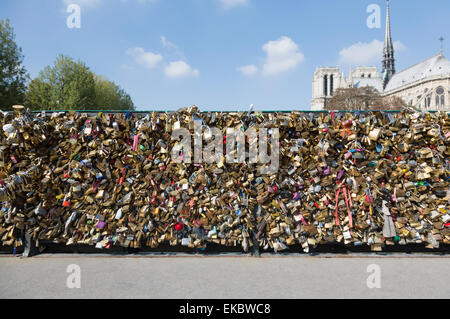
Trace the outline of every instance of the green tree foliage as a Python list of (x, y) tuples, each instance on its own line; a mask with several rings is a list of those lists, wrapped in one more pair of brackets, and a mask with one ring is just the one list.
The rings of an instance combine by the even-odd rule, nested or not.
[(29, 86), (26, 96), (26, 105), (32, 109), (44, 109), (48, 110), (67, 109), (92, 109), (95, 105), (95, 79), (93, 74), (85, 64), (80, 61), (77, 62), (70, 58), (60, 54), (52, 66), (48, 66), (41, 71), (38, 77), (32, 80)]
[(95, 90), (96, 94), (95, 103), (95, 110), (135, 110), (134, 105), (130, 96), (122, 89), (113, 82), (109, 81), (101, 76), (95, 76)]
[(134, 110), (134, 105), (129, 95), (117, 85), (101, 77), (94, 74), (85, 64), (80, 61), (77, 62), (67, 56), (59, 55), (53, 66), (49, 66), (40, 72), (39, 76), (30, 82), (26, 96), (26, 105), (32, 109), (37, 110)]
[(0, 108), (3, 110), (11, 110), (11, 107), (16, 104), (22, 104), (24, 101), (24, 95), (26, 88), (26, 83), (28, 76), (25, 69), (22, 65), (23, 59), (22, 49), (15, 44), (15, 35), (8, 19), (5, 20), (0, 20)]

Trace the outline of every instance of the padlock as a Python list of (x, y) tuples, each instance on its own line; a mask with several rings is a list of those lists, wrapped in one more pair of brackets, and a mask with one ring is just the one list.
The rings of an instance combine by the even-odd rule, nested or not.
[[(189, 247), (203, 247), (209, 242), (224, 245), (240, 245), (245, 251), (254, 243), (246, 237), (253, 230), (262, 248), (281, 250), (286, 246), (300, 242), (308, 252), (317, 244), (338, 242), (350, 245), (367, 245), (378, 251), (383, 245), (424, 242), (431, 245), (448, 240), (448, 211), (442, 212), (437, 206), (448, 197), (449, 150), (445, 143), (450, 127), (448, 116), (442, 113), (423, 117), (407, 113), (392, 114), (376, 113), (364, 115), (335, 113), (315, 114), (292, 112), (287, 114), (254, 112), (236, 113), (200, 113), (195, 106), (171, 113), (91, 115), (74, 113), (54, 115), (36, 122), (37, 129), (24, 122), (19, 130), (10, 125), (12, 117), (3, 122), (2, 149), (7, 160), (14, 156), (17, 161), (0, 162), (0, 196), (13, 198), (17, 192), (25, 190), (28, 208), (37, 208), (44, 194), (52, 194), (53, 205), (63, 199), (63, 206), (78, 209), (83, 213), (74, 216), (60, 208), (51, 213), (62, 217), (65, 222), (74, 219), (67, 228), (68, 238), (55, 238), (57, 231), (42, 233), (47, 239), (74, 244), (82, 242), (108, 247), (116, 244), (128, 247), (155, 246), (165, 243)], [(169, 152), (175, 143), (171, 139), (172, 127), (191, 129), (194, 119), (202, 123), (202, 138), (210, 137), (212, 127), (217, 127), (223, 134), (222, 147), (226, 142), (226, 127), (233, 127), (242, 131), (262, 125), (271, 130), (278, 127), (280, 134), (280, 168), (276, 175), (262, 176), (255, 165), (227, 163), (225, 156), (218, 163), (191, 165), (173, 163)], [(384, 219), (378, 213), (383, 197), (390, 203), (399, 237), (381, 241)], [(48, 156), (42, 158), (42, 174), (16, 175), (29, 167), (36, 157), (32, 150), (45, 141), (54, 141), (47, 149)], [(344, 231), (335, 227), (335, 217), (327, 211), (334, 210), (336, 189), (343, 181), (346, 186), (347, 200), (353, 210), (348, 215), (344, 197), (338, 201), (338, 215)], [(110, 216), (101, 222), (111, 235), (90, 231), (100, 224), (94, 218), (83, 220), (96, 206)], [(35, 221), (28, 220), (31, 229), (37, 233), (55, 225), (53, 219), (45, 223), (38, 214)], [(17, 218), (10, 214), (17, 227), (22, 227), (29, 217)], [(91, 228), (83, 240), (77, 233), (85, 233), (86, 224)], [(431, 227), (415, 222), (429, 220)], [(13, 144), (19, 145), (14, 153), (8, 146)], [(440, 125), (442, 136), (438, 136), (436, 122)], [(379, 193), (384, 186), (389, 194)], [(415, 224), (414, 232), (405, 229)], [(350, 215), (354, 225), (350, 233)], [(257, 142), (247, 139), (246, 145)], [(12, 234), (4, 240), (14, 239)], [(0, 217), (0, 224), (7, 219)]]

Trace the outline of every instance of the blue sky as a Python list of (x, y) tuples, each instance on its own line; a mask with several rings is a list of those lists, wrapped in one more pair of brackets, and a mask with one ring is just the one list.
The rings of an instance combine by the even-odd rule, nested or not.
[[(83, 61), (95, 72), (115, 82), (128, 92), (139, 110), (172, 110), (195, 104), (203, 110), (246, 110), (251, 103), (259, 110), (282, 110), (297, 109), (308, 110), (311, 96), (311, 81), (316, 67), (340, 65), (347, 74), (350, 65), (372, 65), (380, 67), (381, 59), (380, 48), (384, 39), (385, 7), (384, 0), (137, 0), (0, 0), (0, 19), (9, 18), (15, 30), (17, 43), (21, 46), (25, 55), (25, 66), (33, 78), (46, 66), (52, 64), (57, 55), (61, 53)], [(450, 40), (450, 0), (421, 1), (417, 0), (391, 0), (392, 35), (398, 49), (396, 53), (396, 68), (401, 70), (439, 52), (439, 36)], [(66, 21), (70, 14), (65, 11), (70, 3), (79, 4), (81, 9), (81, 28), (68, 28)], [(371, 14), (366, 11), (370, 4), (378, 4), (381, 9), (381, 28), (369, 28), (366, 21)]]

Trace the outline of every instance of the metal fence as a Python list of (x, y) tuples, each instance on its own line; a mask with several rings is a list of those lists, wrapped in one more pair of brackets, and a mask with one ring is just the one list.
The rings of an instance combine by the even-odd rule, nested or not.
[[(35, 114), (44, 112), (47, 113), (66, 113), (70, 112), (85, 113), (94, 113), (92, 114), (105, 113), (140, 114), (163, 113), (171, 113), (178, 112), (178, 110), (149, 110), (137, 111), (115, 110), (43, 110), (39, 111), (30, 111)], [(394, 113), (394, 114), (403, 112), (405, 110), (278, 110), (267, 110), (261, 111), (255, 110), (252, 112), (265, 113), (263, 114), (274, 113), (289, 113), (293, 112), (304, 113), (329, 113), (333, 112), (338, 113), (372, 113), (376, 112), (389, 113)], [(200, 113), (244, 113), (249, 112), (244, 110), (236, 111), (232, 110), (226, 111), (208, 110), (210, 111), (200, 111)], [(439, 110), (441, 111), (434, 110), (426, 111), (419, 110), (418, 112), (435, 114), (433, 113), (444, 112), (450, 115), (450, 111)], [(14, 111), (8, 111), (8, 113), (12, 113)]]

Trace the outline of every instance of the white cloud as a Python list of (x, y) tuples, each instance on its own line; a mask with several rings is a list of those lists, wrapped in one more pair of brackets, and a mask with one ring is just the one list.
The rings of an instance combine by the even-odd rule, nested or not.
[(284, 36), (274, 41), (270, 41), (263, 46), (263, 51), (265, 51), (267, 56), (262, 68), (262, 73), (265, 75), (272, 75), (288, 71), (298, 66), (305, 59), (303, 54), (299, 50), (298, 46), (291, 38)]
[(134, 58), (135, 62), (144, 66), (147, 68), (151, 69), (157, 66), (157, 64), (163, 60), (163, 56), (162, 55), (151, 52), (145, 52), (144, 48), (139, 47), (138, 47), (131, 49), (127, 50), (127, 54), (132, 56)]
[(172, 48), (177, 49), (179, 48), (173, 43), (168, 40), (167, 40), (165, 36), (161, 36), (160, 38), (162, 43), (164, 47), (168, 48)]
[[(164, 48), (173, 52), (168, 52), (169, 55), (164, 54), (164, 58), (162, 54), (147, 52), (141, 47), (131, 48), (126, 51), (126, 54), (132, 56), (135, 62), (149, 69), (156, 68), (164, 60), (176, 60), (172, 62), (163, 64), (164, 68), (163, 68), (165, 76), (169, 78), (195, 77), (199, 77), (199, 70), (192, 68), (186, 61), (185, 57), (179, 49), (177, 45), (169, 41), (165, 36), (161, 36), (160, 39)], [(123, 70), (132, 70), (133, 68), (127, 65), (123, 65), (119, 68)], [(178, 57), (173, 57), (173, 55), (177, 55)]]
[(243, 66), (236, 69), (243, 74), (243, 75), (248, 76), (254, 75), (258, 73), (258, 68), (254, 65), (246, 65), (248, 66)]
[(224, 8), (228, 9), (243, 5), (245, 5), (249, 3), (249, 0), (219, 0)]
[[(384, 43), (376, 39), (369, 43), (359, 42), (341, 50), (339, 53), (340, 57), (340, 63), (346, 64), (350, 64), (356, 66), (375, 64), (379, 63), (381, 56), (382, 58)], [(394, 49), (397, 51), (401, 51), (406, 48), (399, 40), (394, 43)]]
[(181, 59), (183, 60), (187, 60), (186, 59), (184, 55), (181, 51), (177, 45), (168, 40), (167, 39), (165, 36), (161, 36), (160, 38), (164, 48), (168, 50), (169, 51), (171, 51)]
[(174, 61), (176, 62), (171, 62), (167, 67), (166, 65), (165, 71), (164, 71), (167, 77), (172, 78), (188, 77), (191, 76), (195, 77), (199, 76), (199, 71), (196, 69), (192, 69), (190, 65), (183, 61)]

